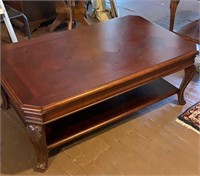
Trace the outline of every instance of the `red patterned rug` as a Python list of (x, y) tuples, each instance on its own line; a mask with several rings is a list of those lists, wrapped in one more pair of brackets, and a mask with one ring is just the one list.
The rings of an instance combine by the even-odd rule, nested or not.
[(197, 103), (188, 109), (182, 114), (178, 117), (177, 122), (178, 122), (187, 127), (191, 129), (200, 134), (200, 102)]

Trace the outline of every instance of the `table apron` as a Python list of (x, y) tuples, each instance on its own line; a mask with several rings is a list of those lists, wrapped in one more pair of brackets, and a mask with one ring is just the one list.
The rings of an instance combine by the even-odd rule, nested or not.
[(30, 109), (26, 108), (23, 109), (23, 110), (25, 121), (31, 123), (46, 124), (59, 119), (65, 116), (69, 115), (73, 113), (89, 107), (106, 100), (124, 93), (141, 86), (146, 84), (152, 81), (163, 77), (184, 69), (194, 64), (194, 59), (189, 58), (182, 60), (181, 59), (178, 63), (176, 62), (163, 67), (158, 66), (156, 67), (159, 67), (149, 72), (144, 73), (129, 80), (123, 81), (120, 84), (108, 86), (101, 90), (102, 91), (94, 92), (86, 96), (80, 98), (80, 97), (60, 106), (55, 106), (51, 109), (47, 110), (43, 109), (43, 112), (35, 112)]

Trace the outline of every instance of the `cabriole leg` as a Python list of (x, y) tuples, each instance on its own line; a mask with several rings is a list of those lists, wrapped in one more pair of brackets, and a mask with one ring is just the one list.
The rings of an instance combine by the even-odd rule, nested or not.
[(179, 89), (178, 94), (178, 101), (180, 105), (184, 105), (186, 102), (184, 98), (184, 93), (185, 89), (193, 77), (195, 73), (196, 70), (194, 65), (191, 66), (187, 68), (185, 68), (185, 74)]
[(37, 156), (37, 163), (36, 167), (38, 171), (43, 172), (47, 169), (48, 163), (48, 153), (46, 141), (45, 134), (44, 130), (42, 125), (32, 124), (28, 124), (26, 128), (31, 141), (35, 148)]

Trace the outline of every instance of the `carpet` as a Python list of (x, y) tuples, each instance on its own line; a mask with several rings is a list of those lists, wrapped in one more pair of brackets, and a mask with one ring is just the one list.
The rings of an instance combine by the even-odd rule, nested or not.
[(200, 101), (194, 105), (186, 110), (186, 111), (179, 116), (176, 121), (182, 125), (187, 127), (187, 128), (191, 129), (199, 134), (200, 134)]

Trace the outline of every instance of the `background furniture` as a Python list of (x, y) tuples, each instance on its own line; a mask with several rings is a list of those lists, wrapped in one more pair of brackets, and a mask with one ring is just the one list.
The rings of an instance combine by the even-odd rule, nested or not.
[(18, 10), (24, 14), (28, 19), (31, 31), (35, 28), (39, 27), (41, 23), (46, 21), (54, 19), (56, 14), (55, 9), (55, 1), (26, 1), (20, 0), (18, 1), (5, 1), (5, 3), (17, 10)]
[(31, 34), (28, 21), (27, 17), (21, 12), (13, 8), (6, 4), (5, 3), (5, 7), (8, 14), (10, 20), (22, 17), (23, 19), (26, 32), (26, 34), (29, 39), (31, 38)]
[(60, 1), (56, 1), (55, 4), (56, 14), (57, 12), (56, 18), (53, 23), (49, 26), (49, 31), (52, 32), (62, 23), (66, 20), (68, 21), (68, 30), (72, 29), (73, 22), (75, 22), (77, 21), (81, 23), (81, 25), (88, 26), (86, 25), (90, 25), (89, 24), (86, 18), (86, 6), (84, 1), (78, 1), (70, 0), (66, 1), (62, 0)]
[[(175, 32), (189, 39), (190, 40), (195, 42), (196, 43), (200, 43), (199, 32), (199, 19), (193, 22), (188, 24), (180, 29), (179, 29)], [(177, 8), (179, 4), (182, 1), (178, 0), (171, 0), (170, 5), (170, 28), (169, 26), (170, 31), (174, 31), (174, 27), (176, 14)]]
[[(194, 42), (197, 43), (196, 46), (197, 50), (200, 51), (200, 33), (199, 28), (200, 24), (200, 20), (198, 19), (186, 25), (180, 29), (175, 32), (180, 35), (181, 35), (189, 40)], [(174, 29), (175, 18), (178, 5), (179, 5), (180, 0), (171, 0), (170, 5), (170, 31), (173, 31)], [(199, 52), (195, 58), (195, 63), (196, 69), (199, 73), (200, 71), (200, 55)]]
[[(38, 28), (42, 22), (44, 22), (55, 19), (53, 23), (50, 25), (49, 30), (51, 32), (55, 30), (62, 22), (68, 18), (69, 19), (68, 28), (69, 29), (73, 28), (72, 27), (72, 20), (70, 16), (70, 15), (74, 17), (72, 18), (75, 19), (81, 23), (83, 25), (88, 25), (88, 23), (86, 19), (85, 20), (86, 8), (84, 5), (84, 1), (77, 1), (76, 3), (76, 7), (73, 6), (75, 5), (70, 5), (71, 3), (74, 0), (67, 1), (65, 2), (64, 0), (58, 1), (26, 1), (20, 0), (22, 1), (5, 1), (5, 3), (14, 8), (20, 11), (25, 14), (28, 19), (31, 30), (32, 31), (36, 28)], [(70, 6), (70, 8), (66, 7)]]
[(0, 0), (0, 15), (2, 16), (2, 20), (4, 21), (10, 36), (13, 43), (18, 42), (18, 41), (13, 28), (8, 15), (3, 2), (4, 1)]

